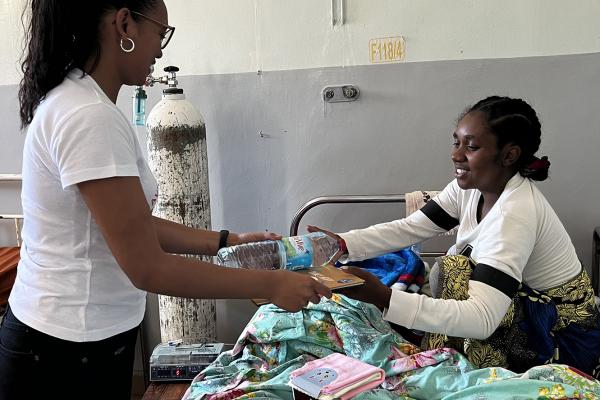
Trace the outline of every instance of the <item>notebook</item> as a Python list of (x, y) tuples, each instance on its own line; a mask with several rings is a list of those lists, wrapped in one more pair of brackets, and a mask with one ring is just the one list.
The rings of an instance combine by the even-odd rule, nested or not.
[[(344, 288), (360, 285), (364, 283), (363, 279), (349, 273), (330, 264), (326, 264), (319, 267), (313, 267), (306, 269), (294, 271), (296, 273), (307, 274), (315, 278), (333, 291)], [(269, 304), (269, 301), (265, 299), (251, 299), (257, 305)]]
[(383, 370), (351, 357), (338, 353), (333, 353), (326, 357), (309, 362), (291, 373), (289, 384), (294, 390), (295, 399), (301, 399), (303, 394), (311, 398), (321, 400), (348, 399), (362, 392), (379, 386), (385, 378), (385, 374)]

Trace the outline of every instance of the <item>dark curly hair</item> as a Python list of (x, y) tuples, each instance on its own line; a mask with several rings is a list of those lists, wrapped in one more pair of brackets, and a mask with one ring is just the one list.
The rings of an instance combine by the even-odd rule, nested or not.
[(548, 176), (549, 162), (545, 156), (540, 159), (535, 156), (541, 142), (541, 124), (535, 111), (528, 103), (521, 99), (497, 96), (490, 96), (476, 103), (465, 111), (462, 116), (475, 111), (482, 112), (486, 118), (486, 123), (491, 133), (497, 137), (497, 145), (499, 149), (509, 143), (513, 143), (521, 148), (521, 155), (517, 162), (518, 171), (522, 176), (539, 181), (545, 180)]
[[(30, 0), (23, 11), (22, 18), (25, 29), (25, 40), (26, 46), (23, 53), (21, 67), (23, 74), (19, 89), (20, 116), (22, 128), (27, 126), (32, 120), (37, 107), (49, 91), (61, 83), (69, 71), (74, 68), (82, 69), (88, 60), (92, 60), (91, 73), (99, 62), (101, 46), (99, 35), (99, 27), (101, 19), (106, 12), (126, 7), (134, 11), (143, 12), (152, 8), (160, 0), (86, 0), (84, 4), (76, 0)], [(31, 14), (27, 24), (25, 21), (28, 10)]]

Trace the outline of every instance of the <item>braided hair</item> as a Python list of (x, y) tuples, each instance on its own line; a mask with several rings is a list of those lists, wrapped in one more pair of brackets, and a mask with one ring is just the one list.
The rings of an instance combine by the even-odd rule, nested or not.
[[(99, 62), (101, 45), (99, 28), (102, 17), (109, 11), (126, 7), (135, 11), (142, 12), (152, 8), (159, 0), (87, 0), (83, 2), (75, 0), (29, 0), (22, 14), (22, 18), (26, 26), (25, 37), (26, 46), (23, 53), (21, 67), (23, 74), (19, 89), (19, 97), (21, 126), (24, 127), (32, 121), (35, 110), (47, 93), (62, 82), (70, 70), (74, 68), (82, 69), (89, 59), (93, 61), (89, 73), (93, 72)], [(25, 22), (27, 15), (29, 19)]]
[(521, 148), (521, 155), (516, 164), (519, 173), (524, 177), (541, 182), (547, 178), (550, 164), (547, 157), (539, 158), (535, 156), (541, 142), (541, 124), (535, 111), (528, 103), (521, 99), (497, 96), (490, 96), (476, 103), (465, 112), (463, 116), (474, 111), (482, 112), (485, 117), (485, 121), (491, 133), (496, 136), (498, 148), (502, 148), (509, 143), (513, 143)]

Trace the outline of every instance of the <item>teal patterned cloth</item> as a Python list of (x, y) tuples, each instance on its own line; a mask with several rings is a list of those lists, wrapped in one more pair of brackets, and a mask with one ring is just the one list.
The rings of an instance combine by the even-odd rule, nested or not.
[(600, 399), (600, 383), (592, 378), (561, 364), (551, 364), (535, 367), (522, 374), (517, 374), (502, 368), (485, 368), (464, 372), (470, 368), (466, 358), (457, 353), (454, 358), (443, 362), (438, 365), (422, 368), (404, 376), (397, 377), (398, 386), (393, 390), (378, 389), (363, 393), (353, 399), (360, 400), (390, 399), (467, 400), (486, 400), (509, 399), (519, 400), (534, 399), (540, 400), (561, 399)]
[(372, 305), (335, 294), (331, 300), (326, 300), (295, 313), (286, 312), (272, 305), (266, 305), (259, 308), (240, 336), (233, 350), (223, 353), (193, 381), (184, 398), (188, 400), (265, 399), (293, 399), (288, 383), (290, 373), (307, 362), (335, 352), (343, 353), (383, 369), (387, 375), (381, 388), (360, 394), (354, 399), (476, 399), (480, 400), (505, 398), (524, 399), (563, 399), (572, 398), (593, 399), (600, 398), (600, 383), (560, 364), (534, 368), (521, 375), (499, 368), (474, 369), (466, 358), (452, 349), (446, 348), (423, 351), (405, 340), (384, 321), (380, 311)]

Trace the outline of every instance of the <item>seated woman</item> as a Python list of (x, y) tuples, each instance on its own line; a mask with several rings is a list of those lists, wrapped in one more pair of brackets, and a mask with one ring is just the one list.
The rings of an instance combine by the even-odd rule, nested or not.
[[(454, 132), (451, 156), (455, 170), (455, 180), (420, 210), (405, 218), (339, 234), (323, 231), (338, 238), (345, 249), (344, 261), (359, 261), (402, 248), (458, 227), (456, 244), (432, 271), (435, 298), (390, 289), (367, 272), (355, 267), (348, 267), (349, 271), (366, 279), (366, 285), (344, 291), (348, 296), (375, 304), (382, 309), (386, 320), (404, 327), (428, 332), (424, 341), (424, 347), (456, 346), (478, 367), (501, 366), (521, 372), (532, 366), (550, 362), (567, 364), (597, 377), (600, 373), (600, 325), (590, 280), (580, 262), (567, 232), (550, 205), (531, 180), (546, 180), (550, 163), (534, 156), (541, 142), (541, 126), (535, 111), (524, 100), (493, 96), (477, 102), (462, 115)], [(310, 226), (309, 231), (324, 230)]]

